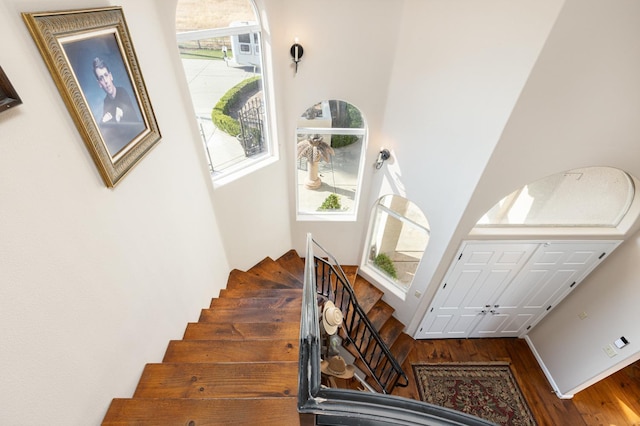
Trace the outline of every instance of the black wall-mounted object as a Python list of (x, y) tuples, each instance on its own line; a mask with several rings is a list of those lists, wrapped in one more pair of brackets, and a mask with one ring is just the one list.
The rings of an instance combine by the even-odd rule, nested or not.
[(298, 64), (301, 60), (302, 57), (304, 53), (304, 50), (302, 46), (296, 40), (294, 44), (291, 46), (290, 51), (291, 56), (295, 65), (295, 72), (297, 73), (298, 68)]
[(13, 107), (22, 103), (20, 98), (6, 75), (0, 66), (0, 113), (5, 111)]
[(390, 151), (387, 149), (382, 149), (379, 153), (378, 157), (376, 161), (375, 166), (376, 169), (380, 169), (385, 161), (389, 159), (391, 156)]

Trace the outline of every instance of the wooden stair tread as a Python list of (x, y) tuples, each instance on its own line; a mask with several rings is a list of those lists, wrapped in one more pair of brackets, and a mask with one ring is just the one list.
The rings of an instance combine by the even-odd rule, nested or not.
[[(403, 333), (404, 325), (393, 316), (387, 320), (379, 331), (379, 334), (382, 340), (388, 348), (391, 348), (395, 342)], [(380, 351), (374, 340), (367, 335), (366, 338), (369, 339), (369, 344), (365, 346), (364, 353), (364, 358), (370, 360), (375, 359), (377, 355)], [(358, 355), (354, 345), (348, 345), (346, 348), (356, 359)], [(357, 341), (358, 345), (361, 342)], [(392, 354), (396, 355), (392, 352)]]
[(149, 364), (145, 367), (133, 398), (197, 398), (230, 397), (238, 398), (253, 397), (285, 397), (297, 395), (298, 367), (297, 360), (288, 362), (236, 363), (173, 363)]
[(399, 364), (402, 365), (414, 346), (414, 339), (406, 333), (402, 333), (396, 340), (393, 345), (389, 348), (396, 358)]
[(385, 302), (380, 300), (375, 303), (373, 307), (367, 312), (367, 316), (374, 327), (378, 332), (386, 322), (388, 320), (392, 317), (394, 310), (392, 307)]
[(293, 426), (300, 425), (300, 416), (297, 411), (297, 397), (285, 398), (241, 398), (235, 399), (227, 398), (205, 399), (160, 399), (156, 398), (124, 399), (114, 399), (102, 424), (104, 426), (145, 425), (143, 426), (165, 426), (169, 424), (182, 425), (281, 425)]
[(281, 267), (285, 269), (295, 277), (301, 282), (305, 281), (304, 280), (304, 276), (305, 260), (299, 256), (297, 252), (292, 249), (287, 252), (276, 260), (276, 261)]
[[(398, 338), (394, 344), (390, 347), (390, 351), (401, 367), (408, 356), (413, 347), (413, 338), (403, 332)], [(388, 368), (379, 367), (375, 369), (377, 374), (384, 379), (387, 379), (391, 369)], [(354, 365), (366, 374), (367, 370), (361, 359), (355, 359)], [(369, 376), (367, 376), (366, 380), (372, 387), (378, 391), (382, 391), (375, 381)]]
[[(162, 363), (148, 364), (143, 371), (133, 398), (114, 398), (102, 425), (162, 425), (171, 424), (194, 425), (212, 424), (233, 425), (289, 425), (314, 424), (310, 416), (300, 416), (297, 412), (297, 400), (300, 316), (302, 301), (302, 284), (304, 276), (304, 259), (291, 249), (275, 261), (267, 257), (247, 271), (231, 270), (226, 288), (220, 291), (219, 297), (211, 300), (210, 309), (202, 309), (199, 323), (188, 323), (182, 340), (170, 341)], [(393, 315), (393, 309), (382, 300), (383, 293), (358, 274), (358, 266), (342, 266), (354, 289), (358, 301), (400, 365), (406, 361), (413, 344), (413, 339), (401, 331), (405, 328)], [(366, 372), (359, 359), (353, 363)], [(318, 303), (322, 303), (323, 297), (318, 295)], [(374, 386), (372, 379), (368, 376), (367, 381)]]
[(265, 297), (297, 297), (302, 299), (303, 289), (293, 289), (289, 288), (283, 289), (260, 288), (256, 289), (235, 287), (231, 289), (229, 288), (221, 290), (219, 294), (219, 298), (247, 298), (256, 297), (260, 298)]
[(353, 289), (357, 278), (357, 273), (359, 269), (359, 267), (355, 265), (341, 265), (344, 272), (349, 282)]
[[(389, 350), (397, 361), (400, 366), (408, 356), (413, 347), (414, 340), (410, 336), (405, 333), (401, 333), (396, 340), (394, 344), (389, 346)], [(354, 364), (358, 364), (362, 366), (362, 362), (360, 359), (356, 359)], [(371, 352), (367, 352), (367, 356), (371, 356)], [(376, 359), (376, 355), (374, 354), (372, 359)]]
[(398, 337), (402, 334), (404, 329), (404, 325), (399, 320), (392, 316), (384, 324), (379, 331), (379, 335), (388, 347), (391, 347)]
[[(371, 324), (378, 334), (391, 319), (394, 309), (389, 305), (381, 300), (379, 300), (369, 311), (367, 316)], [(363, 322), (351, 332), (352, 337), (356, 335), (355, 344), (359, 345), (366, 344), (371, 338), (370, 332), (365, 332), (366, 328)], [(352, 355), (357, 356), (357, 352), (353, 345), (348, 345), (346, 348)], [(397, 330), (385, 329), (388, 339), (394, 336), (390, 333), (399, 334)], [(348, 323), (352, 321), (352, 316), (349, 312), (344, 319)], [(341, 337), (346, 340), (346, 331), (343, 329), (340, 330)], [(393, 341), (387, 342), (381, 334), (380, 336), (388, 347)], [(392, 325), (402, 324), (398, 322), (394, 322), (387, 327), (392, 327)], [(402, 325), (401, 332), (404, 327)], [(397, 338), (397, 334), (394, 339)]]
[(301, 306), (296, 307), (289, 307), (277, 310), (273, 309), (254, 308), (234, 309), (203, 309), (199, 318), (199, 322), (230, 322), (234, 323), (251, 322), (283, 322), (300, 321)]
[(295, 339), (299, 337), (300, 324), (299, 320), (295, 322), (274, 322), (244, 323), (189, 323), (186, 328), (183, 338), (183, 340), (261, 340), (286, 339)]
[(301, 285), (296, 285), (294, 286), (285, 282), (276, 281), (266, 278), (261, 277), (251, 273), (235, 269), (230, 272), (226, 288), (231, 289), (241, 288), (244, 289), (284, 289), (295, 288), (300, 289)]
[(232, 309), (249, 308), (272, 309), (278, 310), (283, 309), (289, 309), (294, 308), (300, 311), (302, 304), (302, 295), (299, 297), (249, 297), (237, 299), (231, 298), (216, 298), (211, 300), (210, 308), (215, 309)]
[(384, 293), (372, 285), (365, 279), (359, 275), (358, 275), (353, 285), (355, 295), (358, 302), (365, 312), (368, 313), (371, 308), (380, 300), (381, 300)]
[(251, 268), (246, 272), (268, 280), (287, 285), (292, 288), (302, 288), (303, 280), (302, 282), (272, 259), (267, 257)]
[(213, 309), (235, 309), (256, 308), (277, 310), (278, 309), (295, 308), (301, 311), (302, 305), (302, 294), (294, 296), (278, 296), (274, 290), (272, 296), (264, 297), (243, 297), (218, 299), (212, 299), (209, 307)]
[(299, 349), (299, 338), (291, 339), (244, 341), (175, 340), (170, 342), (166, 351), (163, 362), (185, 362), (189, 363), (208, 362), (249, 362), (272, 361), (298, 361)]

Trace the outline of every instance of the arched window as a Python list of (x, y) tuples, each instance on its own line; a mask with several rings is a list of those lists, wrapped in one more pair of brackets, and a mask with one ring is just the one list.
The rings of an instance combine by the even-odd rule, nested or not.
[(429, 241), (430, 231), (428, 222), (420, 208), (410, 201), (400, 196), (394, 195), (385, 195), (379, 199), (373, 209), (372, 221), (368, 241), (368, 251), (365, 262), (365, 267), (378, 273), (382, 278), (391, 283), (402, 292), (406, 293), (412, 284), (414, 276)]
[(296, 153), (297, 158), (296, 171), (297, 219), (302, 220), (355, 220), (358, 206), (366, 146), (366, 128), (363, 116), (357, 108), (348, 102), (337, 100), (325, 100), (309, 107), (298, 119), (296, 133), (297, 138)]
[(523, 187), (506, 196), (484, 215), (476, 225), (479, 227), (616, 227), (628, 212), (635, 195), (634, 181), (628, 174), (618, 169), (607, 167), (588, 167), (557, 174), (538, 180)]
[(195, 111), (211, 173), (214, 180), (231, 175), (271, 157), (267, 108), (268, 91), (264, 88), (261, 27), (251, 0), (244, 2), (230, 2), (223, 0), (205, 0), (199, 1), (179, 0), (176, 13), (177, 40)]

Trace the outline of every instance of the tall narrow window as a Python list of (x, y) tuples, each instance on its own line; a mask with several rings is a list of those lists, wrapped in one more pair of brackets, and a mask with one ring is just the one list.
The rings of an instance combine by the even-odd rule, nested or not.
[(196, 2), (188, 0), (178, 0), (176, 17), (177, 39), (205, 151), (214, 180), (231, 174), (270, 157), (271, 152), (265, 103), (267, 96), (262, 77), (263, 71), (261, 29), (257, 19), (253, 3), (246, 1), (204, 0)]
[(311, 106), (299, 117), (296, 133), (297, 137), (296, 153), (297, 211), (299, 220), (355, 220), (360, 192), (366, 140), (366, 130), (364, 120), (359, 110), (351, 104), (341, 100), (326, 100)]
[(418, 266), (429, 241), (430, 230), (428, 222), (421, 210), (409, 200), (396, 195), (387, 195), (380, 198), (374, 209), (373, 220), (369, 236), (368, 253), (365, 265), (379, 274), (387, 281), (393, 283), (395, 287), (406, 293), (411, 285)]

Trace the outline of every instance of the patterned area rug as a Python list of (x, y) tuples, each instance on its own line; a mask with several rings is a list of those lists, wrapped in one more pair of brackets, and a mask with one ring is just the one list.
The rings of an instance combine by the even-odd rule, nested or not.
[(499, 425), (520, 426), (536, 424), (531, 412), (507, 363), (469, 364), (435, 364), (413, 365), (416, 380), (421, 399), (426, 402), (464, 412), (493, 422)]

